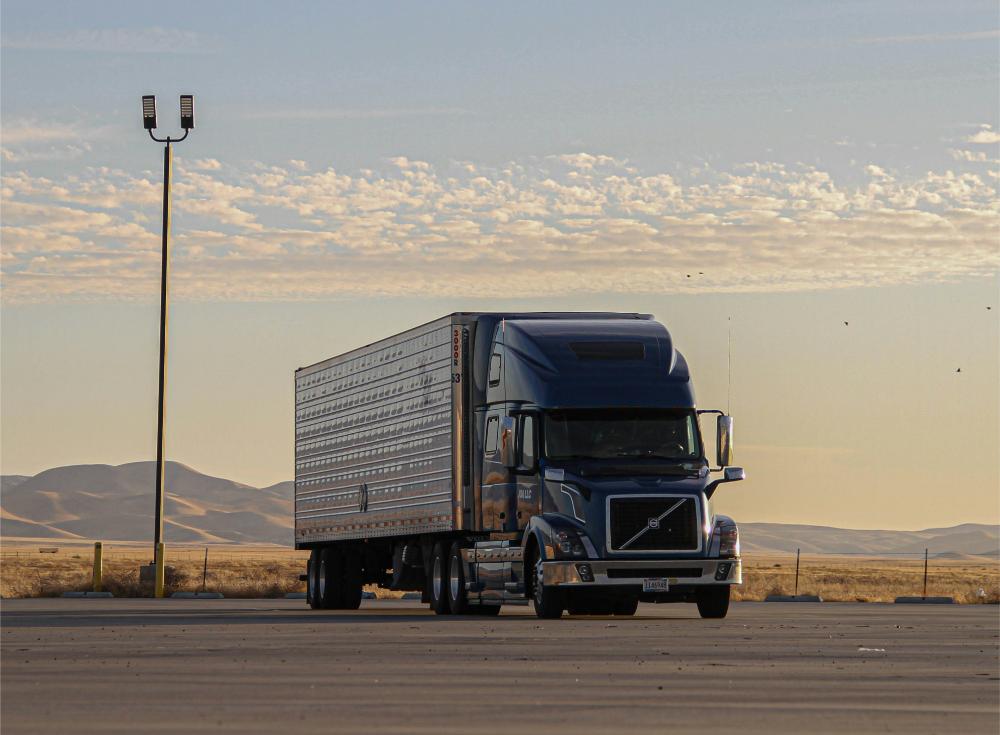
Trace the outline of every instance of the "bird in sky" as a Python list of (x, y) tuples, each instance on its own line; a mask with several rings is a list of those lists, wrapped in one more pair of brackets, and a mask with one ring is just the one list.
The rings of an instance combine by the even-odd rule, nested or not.
[(849, 322), (847, 321), (845, 321), (843, 322), (845, 326), (849, 326)]
[(960, 367), (954, 372), (958, 373), (961, 373), (962, 371)]

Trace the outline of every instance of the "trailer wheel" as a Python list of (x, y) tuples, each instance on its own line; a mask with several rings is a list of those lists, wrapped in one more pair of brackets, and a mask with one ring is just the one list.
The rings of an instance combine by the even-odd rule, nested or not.
[(702, 618), (725, 618), (727, 614), (730, 600), (730, 585), (716, 585), (702, 588), (697, 591), (696, 596), (697, 607)]
[(307, 565), (307, 604), (313, 609), (321, 609), (321, 604), (317, 593), (318, 585), (318, 576), (320, 564), (320, 550), (315, 548), (311, 550), (309, 559)]
[(562, 592), (555, 587), (543, 585), (543, 563), (540, 557), (535, 560), (535, 577), (532, 592), (534, 608), (537, 617), (544, 619), (557, 619), (561, 617), (564, 609), (564, 602)]
[(341, 585), (340, 608), (354, 610), (358, 609), (361, 603), (363, 587), (363, 564), (361, 554), (354, 550), (349, 550), (343, 556), (343, 576)]
[(434, 545), (431, 562), (431, 572), (428, 584), (429, 588), (431, 609), (438, 615), (445, 615), (450, 613), (448, 601), (448, 571), (449, 547), (443, 542), (439, 542)]
[(318, 584), (317, 591), (320, 604), (324, 609), (340, 609), (343, 605), (344, 558), (341, 552), (333, 547), (328, 547), (322, 550), (318, 575)]
[(469, 614), (470, 608), (466, 586), (466, 578), (463, 561), (461, 557), (462, 545), (457, 541), (451, 545), (448, 560), (447, 591), (448, 603), (452, 614), (461, 615)]
[(635, 595), (630, 597), (621, 598), (613, 602), (613, 614), (619, 616), (633, 616), (637, 611), (639, 600)]

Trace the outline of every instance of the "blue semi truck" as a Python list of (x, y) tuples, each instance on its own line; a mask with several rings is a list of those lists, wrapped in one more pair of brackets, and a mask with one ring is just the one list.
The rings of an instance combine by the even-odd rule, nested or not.
[[(306, 573), (308, 605), (317, 609), (357, 609), (364, 584), (418, 592), (437, 614), (497, 614), (503, 604), (532, 604), (539, 618), (558, 618), (564, 613), (634, 615), (639, 602), (695, 602), (702, 617), (719, 619), (727, 614), (731, 587), (743, 581), (737, 523), (712, 511), (712, 497), (721, 484), (744, 479), (743, 469), (731, 466), (733, 419), (719, 411), (697, 410), (687, 363), (664, 326), (648, 315), (635, 313), (457, 313), (295, 371), (295, 546), (311, 551)], [(706, 455), (699, 415), (715, 414), (715, 467)]]

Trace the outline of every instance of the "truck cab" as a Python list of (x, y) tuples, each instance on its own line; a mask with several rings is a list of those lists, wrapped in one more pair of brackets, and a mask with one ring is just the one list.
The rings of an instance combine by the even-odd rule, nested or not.
[(530, 599), (541, 617), (558, 617), (566, 609), (572, 614), (634, 612), (638, 602), (695, 601), (704, 617), (722, 617), (727, 611), (730, 586), (741, 582), (738, 529), (731, 519), (713, 514), (710, 499), (720, 484), (744, 478), (741, 469), (731, 467), (732, 419), (718, 412), (717, 469), (707, 460), (688, 367), (663, 325), (650, 319), (620, 320), (502, 319), (492, 333), (483, 402), (476, 408), (477, 445), (483, 449), (475, 464), (482, 529), (491, 535), (464, 552), (469, 597), (482, 604)]

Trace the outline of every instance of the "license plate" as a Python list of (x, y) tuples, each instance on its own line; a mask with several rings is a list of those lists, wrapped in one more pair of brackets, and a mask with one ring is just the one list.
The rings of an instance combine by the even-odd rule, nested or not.
[(667, 592), (670, 588), (669, 580), (665, 578), (647, 578), (643, 580), (643, 592)]

